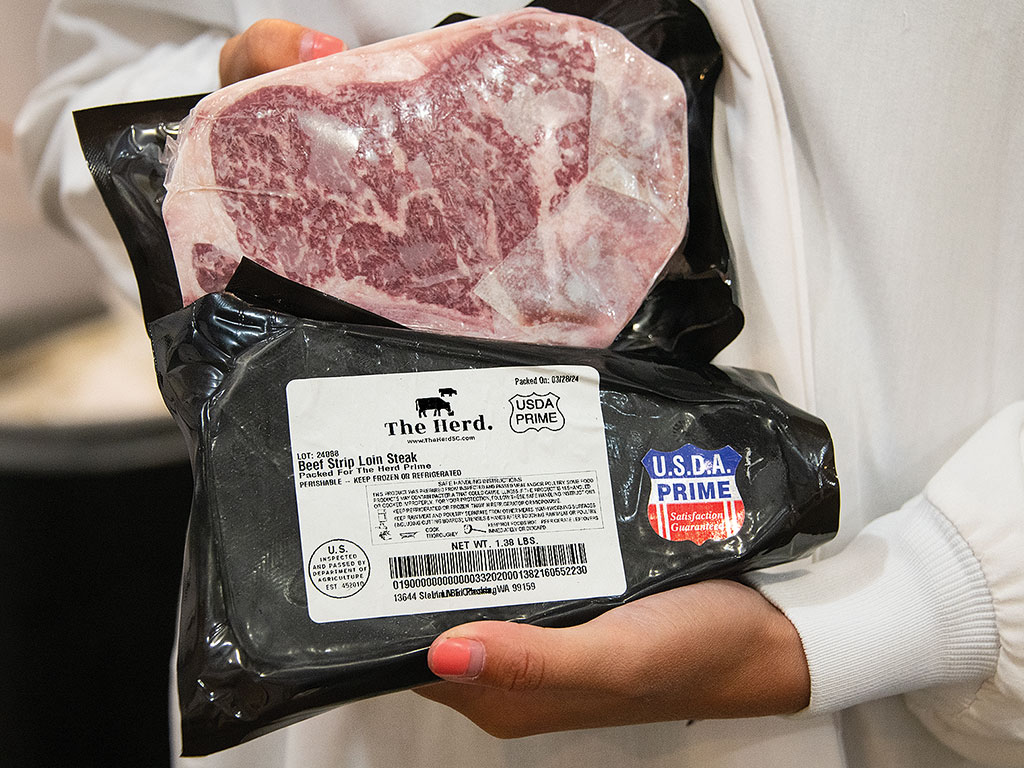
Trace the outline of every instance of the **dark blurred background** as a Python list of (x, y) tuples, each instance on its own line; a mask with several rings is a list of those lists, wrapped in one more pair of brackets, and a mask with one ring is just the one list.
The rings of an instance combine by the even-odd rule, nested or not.
[(0, 691), (0, 766), (169, 766), (168, 723), (169, 668), (191, 480), (188, 464), (176, 463), (166, 466), (125, 471), (58, 474), (0, 471), (0, 617), (0, 655), (6, 669)]

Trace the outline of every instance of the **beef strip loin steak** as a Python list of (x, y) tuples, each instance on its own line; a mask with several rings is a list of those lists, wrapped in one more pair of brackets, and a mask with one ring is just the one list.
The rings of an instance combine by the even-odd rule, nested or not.
[(459, 23), (331, 56), (238, 83), (202, 99), (185, 123), (172, 152), (163, 211), (186, 303), (223, 288), (243, 255), (286, 277), (415, 328), (471, 336), (581, 346), (607, 346), (633, 315), (683, 236), (687, 220), (686, 100), (682, 84), (670, 70), (644, 54), (613, 29), (582, 18), (531, 9)]

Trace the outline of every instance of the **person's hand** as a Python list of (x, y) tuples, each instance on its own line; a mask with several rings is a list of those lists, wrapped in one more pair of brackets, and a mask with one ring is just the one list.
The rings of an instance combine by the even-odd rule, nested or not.
[(442, 634), (431, 646), (427, 661), (433, 673), (448, 681), (418, 688), (418, 694), (456, 709), (492, 735), (508, 738), (554, 731), (662, 721), (771, 715), (796, 712), (809, 704), (810, 679), (801, 643), (794, 626), (756, 591), (733, 581), (710, 581), (657, 594), (610, 611), (585, 624), (561, 630), (494, 621), (465, 624)]
[(242, 33), (231, 38), (222, 47), (219, 64), (221, 85), (227, 85), (257, 75), (345, 50), (345, 44), (339, 39), (291, 22), (275, 19), (263, 19), (253, 24)]

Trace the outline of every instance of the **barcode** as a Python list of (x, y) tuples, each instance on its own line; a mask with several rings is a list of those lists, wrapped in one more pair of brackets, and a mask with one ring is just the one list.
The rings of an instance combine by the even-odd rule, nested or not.
[(388, 558), (392, 580), (425, 576), (502, 571), (555, 566), (584, 565), (588, 562), (584, 543), (573, 543), (541, 546), (446, 552), (394, 557)]

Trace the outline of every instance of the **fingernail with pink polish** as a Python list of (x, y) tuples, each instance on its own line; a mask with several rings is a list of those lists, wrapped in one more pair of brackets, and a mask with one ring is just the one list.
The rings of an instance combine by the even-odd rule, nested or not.
[(304, 62), (319, 58), (346, 50), (346, 46), (343, 41), (335, 37), (308, 28), (303, 33), (300, 40), (299, 59)]
[(478, 641), (467, 638), (449, 638), (439, 642), (430, 649), (428, 663), (433, 673), (440, 677), (459, 680), (472, 680), (481, 674), (484, 662), (484, 645)]

